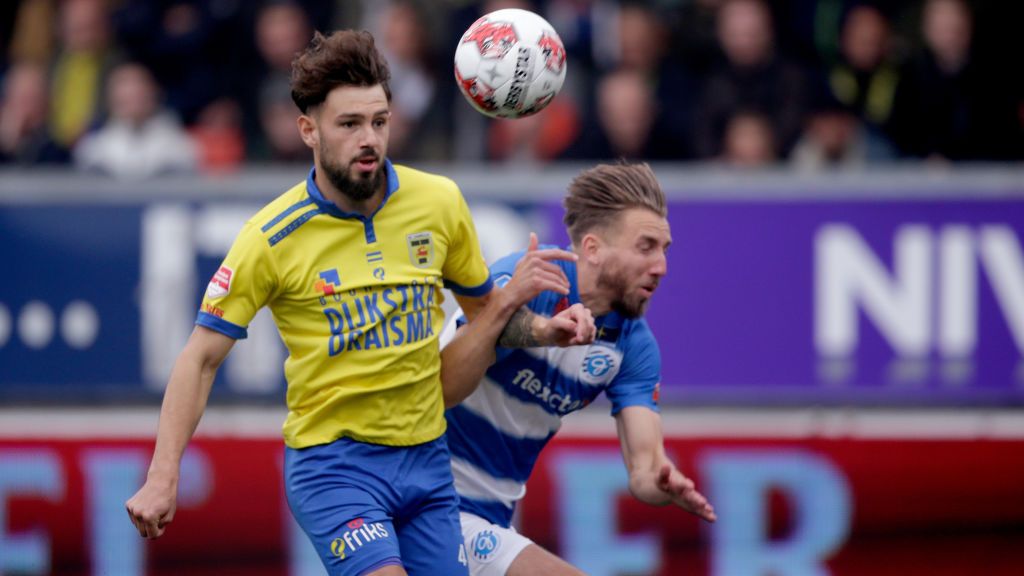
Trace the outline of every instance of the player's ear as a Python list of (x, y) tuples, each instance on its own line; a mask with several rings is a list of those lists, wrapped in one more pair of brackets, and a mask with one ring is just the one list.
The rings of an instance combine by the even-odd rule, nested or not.
[(316, 121), (310, 114), (300, 114), (297, 120), (297, 126), (301, 137), (306, 146), (312, 149), (316, 149), (319, 144), (319, 133)]
[(598, 265), (601, 260), (601, 251), (604, 244), (600, 237), (592, 233), (586, 233), (580, 241), (580, 257), (593, 265)]

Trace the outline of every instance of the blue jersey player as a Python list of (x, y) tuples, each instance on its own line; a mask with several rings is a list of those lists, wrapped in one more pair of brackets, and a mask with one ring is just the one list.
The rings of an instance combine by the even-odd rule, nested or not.
[[(593, 313), (597, 336), (592, 344), (566, 348), (540, 347), (510, 349), (501, 345), (502, 312), (490, 307), (483, 313), (489, 320), (448, 329), (443, 337), (442, 366), (453, 474), (460, 501), (462, 528), (467, 550), (473, 550), (478, 538), (487, 537), (490, 554), (470, 555), (470, 571), (473, 576), (582, 574), (578, 570), (509, 527), (515, 504), (525, 494), (525, 484), (542, 449), (558, 430), (563, 416), (584, 407), (602, 392), (610, 399), (629, 475), (629, 489), (636, 498), (651, 505), (674, 504), (710, 522), (716, 519), (712, 506), (665, 455), (657, 403), (661, 361), (656, 341), (642, 316), (666, 269), (666, 255), (671, 239), (664, 194), (647, 164), (601, 165), (581, 173), (568, 188), (565, 220), (578, 260), (544, 261), (533, 236), (528, 250), (505, 257), (492, 266), (492, 277), (508, 297), (519, 295), (535, 313), (549, 317), (581, 303)], [(569, 294), (536, 291), (536, 283), (562, 272), (570, 281)], [(513, 301), (503, 313), (508, 315), (517, 302)]]

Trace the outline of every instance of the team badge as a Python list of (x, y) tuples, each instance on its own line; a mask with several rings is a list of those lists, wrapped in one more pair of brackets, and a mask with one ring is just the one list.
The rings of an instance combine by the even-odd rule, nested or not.
[(609, 381), (617, 374), (621, 360), (621, 354), (607, 346), (591, 346), (583, 359), (580, 374), (580, 381), (586, 384), (595, 385), (604, 383)]
[(410, 259), (413, 265), (419, 268), (426, 268), (432, 265), (434, 258), (434, 249), (432, 239), (432, 234), (429, 232), (418, 233), (407, 235), (407, 243), (409, 251)]
[(210, 280), (206, 292), (206, 296), (211, 299), (217, 299), (225, 296), (229, 293), (232, 279), (234, 273), (232, 269), (226, 266), (222, 265)]
[(472, 544), (472, 554), (475, 559), (481, 563), (485, 563), (489, 562), (495, 558), (500, 547), (501, 541), (499, 535), (491, 530), (482, 530), (475, 535)]

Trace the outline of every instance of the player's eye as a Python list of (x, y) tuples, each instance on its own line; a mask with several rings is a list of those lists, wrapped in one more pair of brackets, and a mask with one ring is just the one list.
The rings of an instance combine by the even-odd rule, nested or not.
[(352, 121), (341, 121), (340, 126), (347, 129), (351, 129), (356, 127), (356, 122)]
[(375, 119), (373, 123), (374, 127), (379, 128), (384, 126), (387, 124), (387, 120), (384, 118), (377, 118), (379, 119)]

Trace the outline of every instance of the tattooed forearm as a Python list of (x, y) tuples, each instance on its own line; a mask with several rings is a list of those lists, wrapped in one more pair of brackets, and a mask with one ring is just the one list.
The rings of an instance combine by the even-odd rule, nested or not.
[(513, 315), (507, 323), (498, 340), (499, 345), (506, 348), (526, 348), (539, 346), (541, 343), (533, 333), (532, 327), (535, 314), (525, 307), (520, 307)]

